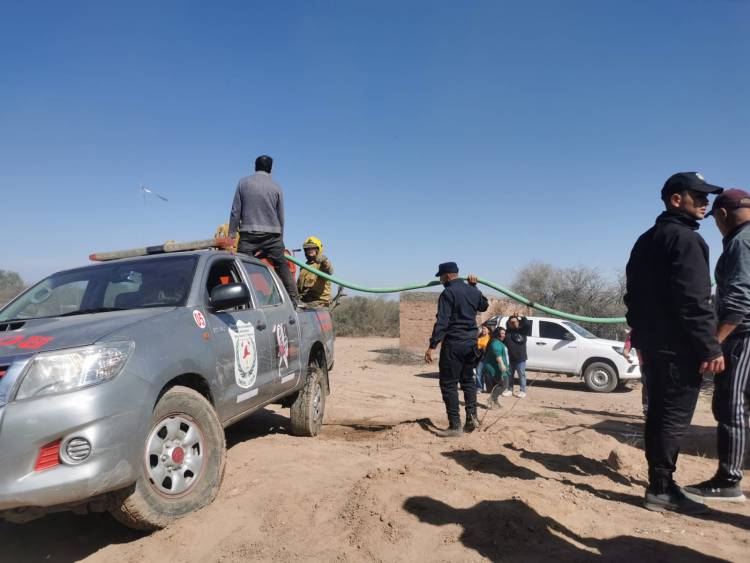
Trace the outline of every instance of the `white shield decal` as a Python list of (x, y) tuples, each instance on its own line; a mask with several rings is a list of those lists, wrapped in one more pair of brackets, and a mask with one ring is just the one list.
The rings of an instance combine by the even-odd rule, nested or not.
[(258, 370), (257, 352), (254, 331), (254, 327), (252, 323), (248, 323), (238, 320), (235, 327), (229, 327), (229, 333), (233, 343), (234, 355), (235, 377), (237, 384), (242, 388), (250, 388), (255, 384)]

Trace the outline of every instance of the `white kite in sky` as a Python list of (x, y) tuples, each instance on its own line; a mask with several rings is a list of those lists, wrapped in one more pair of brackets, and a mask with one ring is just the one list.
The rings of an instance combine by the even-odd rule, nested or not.
[(167, 202), (168, 200), (167, 198), (161, 195), (144, 185), (140, 185), (140, 189), (143, 195), (144, 201), (145, 204), (147, 195), (153, 195), (157, 197), (163, 201)]

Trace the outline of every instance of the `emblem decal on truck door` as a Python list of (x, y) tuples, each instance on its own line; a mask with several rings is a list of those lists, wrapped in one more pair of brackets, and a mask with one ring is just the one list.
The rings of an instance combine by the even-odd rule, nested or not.
[(193, 310), (193, 318), (198, 328), (203, 329), (207, 328), (206, 327), (206, 323), (205, 318), (201, 311), (197, 310)]
[(253, 323), (248, 323), (238, 320), (235, 326), (229, 328), (229, 333), (233, 343), (234, 355), (235, 378), (238, 385), (243, 388), (250, 388), (255, 384), (257, 375), (258, 368), (257, 351)]
[(279, 376), (282, 377), (285, 373), (289, 366), (289, 343), (287, 327), (284, 323), (280, 323), (273, 326), (273, 333), (275, 334), (276, 346), (276, 354), (278, 361)]

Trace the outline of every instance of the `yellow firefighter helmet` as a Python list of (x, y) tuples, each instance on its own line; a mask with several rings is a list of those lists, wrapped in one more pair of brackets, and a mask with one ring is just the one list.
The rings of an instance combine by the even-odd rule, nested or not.
[(321, 240), (314, 236), (310, 236), (305, 240), (303, 245), (303, 249), (310, 248), (317, 248), (320, 255), (323, 253), (323, 246)]

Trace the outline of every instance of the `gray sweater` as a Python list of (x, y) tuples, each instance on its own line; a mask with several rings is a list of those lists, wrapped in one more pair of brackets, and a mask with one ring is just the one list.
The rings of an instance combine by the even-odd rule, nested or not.
[(744, 223), (726, 237), (723, 242), (724, 250), (717, 263), (715, 271), (715, 276), (717, 285), (716, 294), (716, 309), (719, 323), (725, 322), (738, 325), (733, 334), (739, 334), (750, 332), (750, 223)]
[(255, 232), (283, 234), (284, 220), (283, 193), (281, 187), (273, 181), (270, 174), (259, 171), (253, 175), (245, 177), (240, 180), (236, 189), (230, 216), (229, 229), (229, 234), (232, 238), (238, 232)]

